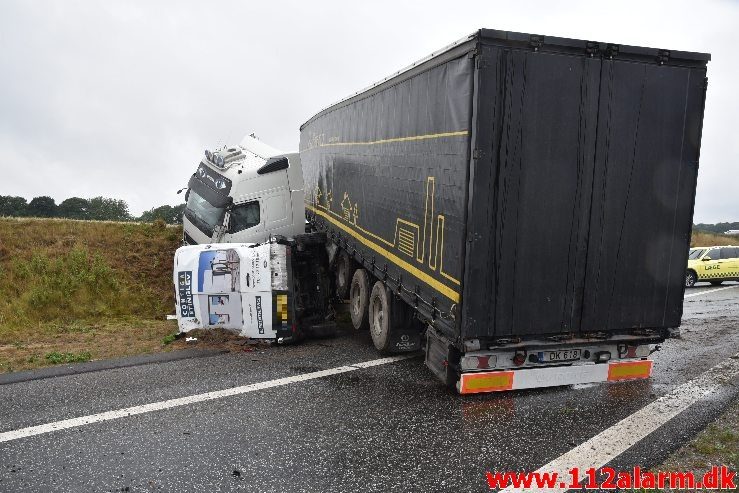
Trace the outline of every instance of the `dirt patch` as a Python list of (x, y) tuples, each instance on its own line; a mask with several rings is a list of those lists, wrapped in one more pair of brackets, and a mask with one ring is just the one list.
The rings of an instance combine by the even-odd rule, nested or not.
[[(171, 343), (171, 347), (177, 349), (182, 349), (196, 347), (202, 349), (214, 349), (225, 350), (233, 352), (243, 352), (262, 351), (272, 346), (271, 340), (256, 340), (247, 338), (230, 331), (222, 329), (210, 329), (208, 330), (194, 330), (178, 335), (176, 339)], [(187, 342), (188, 337), (198, 339), (195, 341)]]
[(114, 358), (178, 349), (175, 344), (165, 344), (164, 338), (177, 330), (176, 322), (170, 321), (156, 321), (146, 321), (112, 322), (105, 324), (74, 324), (69, 326), (49, 325), (36, 326), (25, 333), (17, 333), (11, 342), (4, 342), (0, 347), (0, 373), (12, 372), (62, 364)]

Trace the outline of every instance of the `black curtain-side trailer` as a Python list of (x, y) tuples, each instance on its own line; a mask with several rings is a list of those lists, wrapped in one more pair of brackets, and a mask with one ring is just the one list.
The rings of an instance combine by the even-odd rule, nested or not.
[(449, 343), (464, 352), (466, 340), (482, 347), (513, 342), (638, 333), (660, 340), (680, 324), (684, 279), (692, 219), (709, 55), (522, 34), (485, 29), (371, 88), (321, 111), (301, 127), (300, 150), (305, 182), (307, 213), (311, 221), (411, 306)]

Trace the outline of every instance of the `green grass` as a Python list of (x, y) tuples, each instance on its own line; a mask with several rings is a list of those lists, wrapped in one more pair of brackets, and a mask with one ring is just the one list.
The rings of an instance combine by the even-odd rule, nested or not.
[(55, 351), (46, 354), (45, 359), (52, 364), (60, 364), (71, 363), (86, 362), (90, 361), (92, 357), (90, 352), (74, 353), (62, 353)]
[(721, 459), (734, 468), (739, 467), (739, 430), (725, 426), (715, 424), (711, 424), (706, 429), (691, 446), (699, 454), (710, 459)]
[(0, 219), (0, 343), (7, 342), (9, 334), (46, 324), (62, 325), (74, 329), (105, 320), (155, 319), (173, 311), (174, 302), (171, 274), (173, 254), (179, 243), (180, 228), (162, 228), (160, 224), (103, 223), (53, 220), (16, 220)]
[(169, 334), (164, 337), (163, 336), (162, 343), (163, 345), (167, 345), (170, 344), (176, 340), (177, 334), (178, 333), (172, 333), (174, 334)]
[(181, 237), (181, 227), (165, 227), (161, 223), (147, 224), (81, 221), (50, 219), (0, 219), (0, 371), (12, 371), (46, 365), (83, 361), (92, 358), (114, 357), (162, 349), (165, 344), (162, 338), (173, 331), (174, 324), (163, 320), (165, 315), (174, 312), (174, 292), (172, 282), (172, 259)]

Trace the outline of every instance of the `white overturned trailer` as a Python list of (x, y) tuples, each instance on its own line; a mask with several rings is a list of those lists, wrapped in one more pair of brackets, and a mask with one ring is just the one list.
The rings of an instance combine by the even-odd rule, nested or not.
[(181, 333), (195, 329), (214, 328), (218, 327), (233, 330), (246, 337), (273, 339), (277, 337), (278, 330), (288, 326), (290, 321), (287, 309), (288, 276), (285, 268), (287, 246), (275, 243), (269, 243), (255, 246), (246, 244), (220, 244), (187, 246), (179, 248), (175, 255), (174, 281), (177, 287), (178, 323)]
[[(288, 340), (312, 333), (324, 334), (336, 329), (325, 292), (329, 285), (322, 282), (321, 268), (325, 261), (322, 235), (304, 235), (300, 242), (278, 238), (262, 244), (239, 244), (229, 243), (182, 246), (175, 252), (173, 278), (176, 287), (177, 317), (180, 332), (201, 329), (225, 328), (246, 337), (258, 339)], [(303, 286), (310, 286), (306, 293), (302, 291)]]

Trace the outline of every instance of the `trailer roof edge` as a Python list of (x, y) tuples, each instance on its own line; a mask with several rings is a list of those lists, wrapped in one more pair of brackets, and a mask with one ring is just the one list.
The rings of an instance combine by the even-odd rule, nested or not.
[(317, 118), (329, 112), (375, 93), (386, 86), (396, 84), (411, 77), (417, 73), (426, 70), (472, 50), (474, 45), (479, 37), (480, 31), (478, 30), (440, 49), (435, 51), (398, 71), (374, 83), (369, 86), (346, 97), (322, 109), (300, 126), (301, 131), (308, 124)]
[(330, 112), (374, 94), (386, 88), (408, 79), (417, 74), (474, 50), (478, 42), (496, 43), (501, 42), (508, 46), (532, 46), (532, 43), (543, 50), (548, 49), (584, 52), (590, 49), (598, 52), (610, 54), (616, 53), (623, 57), (643, 61), (650, 61), (662, 65), (668, 60), (670, 64), (706, 65), (711, 59), (711, 55), (707, 53), (660, 49), (552, 36), (538, 35), (516, 32), (482, 28), (436, 51), (375, 83), (320, 110), (300, 126), (300, 130), (318, 118)]

